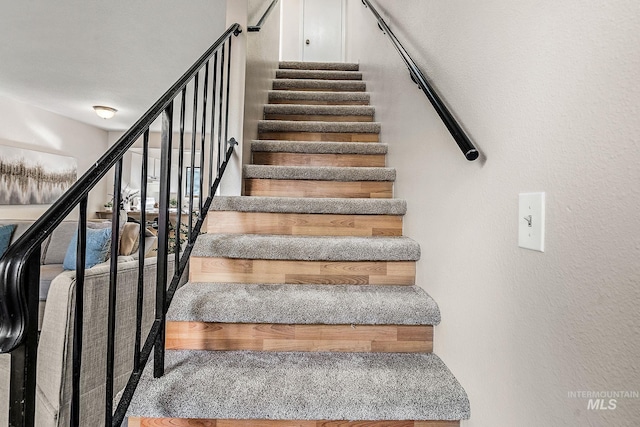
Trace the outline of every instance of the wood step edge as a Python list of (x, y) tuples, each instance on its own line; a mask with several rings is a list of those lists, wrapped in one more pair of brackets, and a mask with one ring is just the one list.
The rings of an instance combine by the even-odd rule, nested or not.
[(348, 325), (325, 325), (258, 323), (247, 324), (243, 323), (223, 323), (167, 320), (165, 345), (167, 350), (249, 351), (278, 351), (289, 352), (293, 351), (312, 352), (318, 351), (339, 352), (382, 352), (405, 353), (429, 353), (433, 351), (433, 325), (370, 325), (366, 324)]
[(193, 283), (233, 283), (276, 284), (369, 285), (384, 285), (407, 286), (415, 285), (416, 267), (416, 261), (312, 261), (240, 259), (209, 257), (192, 257), (190, 258), (189, 281)]
[(132, 416), (128, 418), (128, 427), (460, 427), (460, 420), (406, 421), (393, 421), (389, 420), (379, 421), (354, 421), (338, 420), (334, 421), (322, 420), (246, 420), (220, 419), (189, 419), (167, 418), (149, 418)]
[(210, 211), (207, 217), (205, 227), (206, 233), (292, 235), (335, 236), (402, 236), (403, 216), (378, 214), (371, 215), (345, 214), (303, 213), (216, 211)]

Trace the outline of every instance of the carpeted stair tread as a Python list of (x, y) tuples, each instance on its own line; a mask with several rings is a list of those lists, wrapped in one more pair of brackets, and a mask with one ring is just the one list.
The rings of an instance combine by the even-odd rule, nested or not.
[(333, 102), (370, 102), (370, 95), (365, 92), (325, 92), (319, 91), (315, 92), (311, 91), (289, 91), (273, 90), (268, 93), (269, 102), (286, 100), (299, 101), (310, 101)]
[(369, 133), (376, 134), (380, 133), (381, 127), (379, 122), (333, 122), (311, 121), (294, 121), (272, 120), (260, 120), (258, 123), (258, 133), (271, 132), (307, 132), (330, 133)]
[(273, 81), (272, 88), (275, 90), (303, 89), (314, 90), (328, 90), (351, 91), (366, 91), (366, 83), (358, 80), (333, 80), (311, 79), (277, 79)]
[(218, 257), (242, 259), (283, 260), (318, 261), (417, 261), (420, 257), (420, 246), (414, 241), (406, 237), (364, 237), (342, 236), (301, 236), (279, 235), (235, 234), (201, 234), (197, 239), (192, 252), (193, 257)]
[(280, 69), (314, 70), (331, 70), (354, 71), (359, 71), (359, 64), (355, 63), (331, 62), (313, 62), (291, 61), (282, 61), (278, 64)]
[(416, 286), (356, 285), (300, 285), (189, 283), (177, 291), (167, 315), (167, 320), (230, 323), (318, 324), (391, 325), (437, 325), (440, 321), (440, 312), (436, 303), (425, 291)]
[(213, 198), (210, 210), (222, 211), (258, 212), (287, 213), (321, 214), (368, 215), (402, 215), (406, 213), (407, 205), (405, 200), (398, 199), (318, 198), (261, 197), (257, 196), (221, 196)]
[(295, 153), (318, 154), (387, 154), (389, 146), (385, 143), (336, 142), (295, 141), (259, 140), (251, 142), (251, 150), (254, 152), (278, 152)]
[(165, 362), (165, 376), (153, 380), (153, 362), (147, 364), (128, 411), (128, 416), (180, 418), (221, 419), (324, 420), (449, 420), (468, 419), (470, 412), (468, 398), (465, 391), (438, 356), (434, 354), (362, 353), (297, 352), (201, 351), (167, 351)]
[(372, 167), (353, 167), (301, 166), (282, 166), (260, 165), (245, 165), (243, 168), (243, 177), (249, 179), (267, 179), (290, 180), (310, 180), (333, 181), (349, 182), (354, 181), (394, 181), (396, 177), (396, 172), (394, 168)]
[(345, 116), (373, 116), (375, 112), (375, 107), (360, 105), (347, 106), (341, 105), (313, 105), (291, 104), (267, 104), (264, 108), (264, 114), (297, 115), (322, 115)]
[(331, 70), (307, 70), (285, 69), (276, 70), (276, 78), (281, 79), (316, 79), (339, 80), (362, 80), (362, 73), (355, 71)]

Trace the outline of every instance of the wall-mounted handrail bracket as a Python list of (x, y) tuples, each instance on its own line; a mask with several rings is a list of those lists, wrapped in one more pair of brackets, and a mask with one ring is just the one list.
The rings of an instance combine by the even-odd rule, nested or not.
[(364, 6), (370, 10), (376, 19), (378, 26), (387, 36), (406, 65), (409, 71), (412, 80), (417, 84), (427, 97), (468, 161), (476, 160), (479, 156), (479, 152), (469, 138), (445, 104), (423, 74), (409, 54), (400, 42), (382, 17), (371, 3), (370, 0), (361, 0)]

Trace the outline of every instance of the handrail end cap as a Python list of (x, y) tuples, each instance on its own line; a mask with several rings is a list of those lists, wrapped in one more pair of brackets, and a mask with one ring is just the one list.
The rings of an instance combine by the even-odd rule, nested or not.
[(470, 161), (472, 161), (476, 160), (479, 156), (479, 152), (475, 149), (470, 149), (472, 150), (468, 150), (465, 154), (466, 159)]

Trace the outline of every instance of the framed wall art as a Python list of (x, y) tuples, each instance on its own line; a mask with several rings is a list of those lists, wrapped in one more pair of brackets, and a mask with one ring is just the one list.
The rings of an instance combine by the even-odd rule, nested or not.
[(56, 201), (77, 179), (77, 162), (76, 158), (25, 149), (0, 145), (0, 205), (29, 205), (50, 204)]

